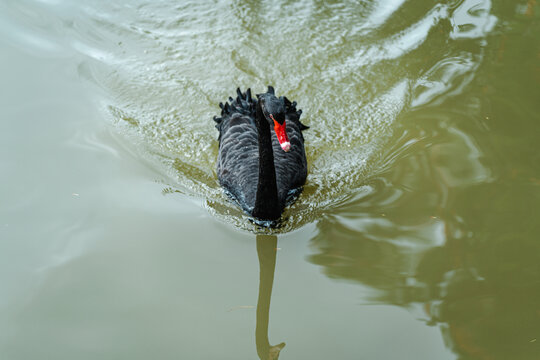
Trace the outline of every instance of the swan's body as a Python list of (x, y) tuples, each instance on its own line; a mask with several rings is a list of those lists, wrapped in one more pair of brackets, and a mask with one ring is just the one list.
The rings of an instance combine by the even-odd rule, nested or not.
[(239, 204), (245, 212), (260, 220), (278, 220), (286, 205), (300, 193), (307, 177), (307, 164), (302, 133), (307, 127), (300, 123), (301, 110), (296, 110), (296, 103), (292, 103), (284, 97), (275, 98), (274, 89), (270, 86), (267, 93), (257, 95), (257, 99), (251, 97), (250, 89), (245, 94), (237, 90), (237, 99), (229, 98), (230, 103), (220, 104), (222, 110), (220, 118), (215, 118), (219, 132), (219, 152), (217, 164), (217, 174), (221, 185)]

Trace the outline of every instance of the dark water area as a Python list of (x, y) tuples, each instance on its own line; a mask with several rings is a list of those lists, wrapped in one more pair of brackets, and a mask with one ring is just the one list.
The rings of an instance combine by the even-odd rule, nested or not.
[[(77, 3), (58, 0), (5, 0), (0, 3), (0, 261), (0, 359), (322, 359), (540, 359), (540, 4), (535, 0), (512, 1), (462, 0), (436, 2), (395, 0), (349, 2), (131, 1), (124, 4), (95, 0)], [(212, 118), (237, 86), (261, 93), (270, 84), (302, 108), (309, 172), (303, 194), (286, 210), (281, 228), (260, 229), (225, 196), (216, 179), (217, 135)]]

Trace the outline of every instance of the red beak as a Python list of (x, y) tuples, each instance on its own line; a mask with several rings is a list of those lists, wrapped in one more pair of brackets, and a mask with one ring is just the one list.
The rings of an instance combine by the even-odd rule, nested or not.
[(271, 118), (274, 122), (274, 129), (277, 136), (279, 142), (282, 148), (287, 153), (290, 149), (291, 145), (288, 138), (286, 131), (286, 123), (284, 120), (283, 124), (279, 124), (274, 118), (271, 114), (270, 116)]

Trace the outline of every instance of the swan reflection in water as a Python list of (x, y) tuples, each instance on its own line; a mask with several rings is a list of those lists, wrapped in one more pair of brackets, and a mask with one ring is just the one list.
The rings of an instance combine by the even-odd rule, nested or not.
[(277, 240), (277, 236), (261, 235), (257, 235), (257, 251), (259, 260), (260, 272), (259, 294), (258, 296), (256, 316), (256, 344), (258, 356), (262, 360), (271, 360), (278, 359), (281, 350), (286, 345), (283, 343), (271, 346), (268, 339), (269, 312), (271, 296), (273, 284), (276, 260)]

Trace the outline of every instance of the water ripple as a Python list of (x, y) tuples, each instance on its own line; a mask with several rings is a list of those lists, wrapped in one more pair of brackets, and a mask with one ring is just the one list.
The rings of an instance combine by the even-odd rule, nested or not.
[[(105, 92), (106, 114), (121, 133), (130, 138), (141, 158), (150, 158), (161, 164), (164, 183), (171, 188), (205, 198), (211, 212), (244, 228), (252, 227), (222, 193), (215, 179), (215, 161), (217, 154), (217, 136), (211, 119), (218, 111), (217, 104), (233, 93), (236, 87), (252, 87), (256, 93), (272, 83), (279, 93), (297, 101), (304, 112), (304, 121), (312, 128), (305, 133), (310, 172), (304, 193), (285, 215), (289, 218), (284, 231), (291, 230), (315, 219), (347, 199), (355, 192), (363, 192), (367, 183), (408, 149), (389, 146), (392, 139), (401, 138), (399, 119), (407, 110), (435, 104), (460, 93), (470, 82), (483, 58), (482, 50), (472, 50), (466, 42), (483, 40), (493, 29), (497, 20), (491, 13), (491, 2), (478, 0), (450, 1), (425, 8), (400, 0), (333, 4), (309, 1), (294, 3), (283, 1), (276, 3), (254, 1), (226, 3), (186, 2), (179, 4), (138, 0), (129, 4), (110, 4), (96, 0), (77, 6), (71, 17), (61, 10), (67, 4), (40, 2), (40, 8), (50, 16), (43, 22), (55, 24), (50, 31), (42, 31), (38, 39), (49, 39), (50, 47), (63, 46), (85, 58), (78, 68), (81, 77), (98, 85)], [(19, 22), (24, 21), (24, 6), (7, 7)], [(412, 11), (415, 15), (404, 18), (401, 14)]]

